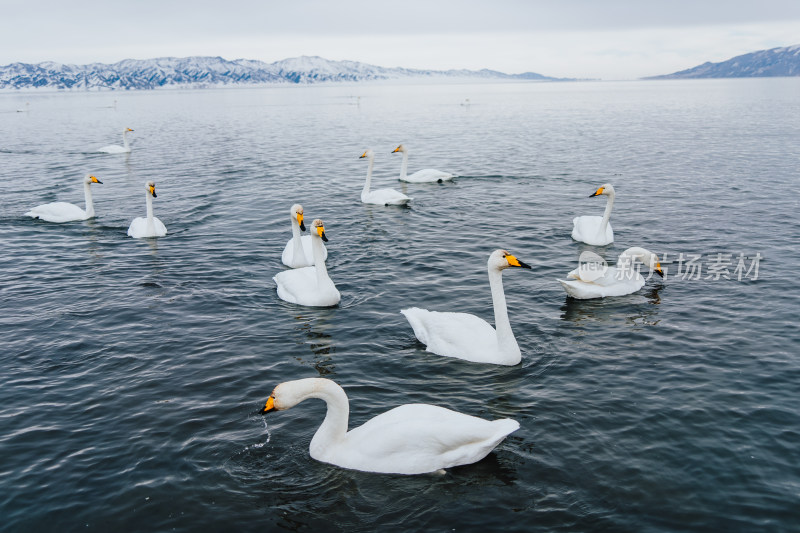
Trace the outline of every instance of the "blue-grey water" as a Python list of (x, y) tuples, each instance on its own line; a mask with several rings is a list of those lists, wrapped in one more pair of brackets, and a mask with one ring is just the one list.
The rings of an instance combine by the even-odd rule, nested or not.
[[(800, 78), (786, 79), (536, 84), (363, 85), (108, 93), (8, 93), (0, 95), (0, 339), (0, 531), (415, 531), (796, 531), (800, 522), (800, 346), (797, 271), (800, 237)], [(320, 375), (343, 385), (351, 401), (351, 428), (403, 402), (431, 403), (485, 418), (514, 417), (522, 427), (478, 464), (453, 468), (443, 475), (399, 476), (348, 471), (309, 458), (308, 445), (326, 410), (317, 399), (264, 418), (256, 412), (279, 382)], [(504, 272), (511, 323), (522, 351), (522, 364), (512, 367), (475, 364), (430, 354), (417, 341), (399, 309), (410, 306), (469, 312), (493, 321), (486, 269), (488, 254), (501, 246), (534, 267)], [(290, 236), (289, 207), (297, 201), (326, 225), (329, 273), (343, 296), (339, 307), (324, 309), (300, 307), (278, 300), (272, 277), (284, 268), (279, 255)], [(661, 255), (667, 274), (630, 297), (583, 301), (568, 299), (558, 283), (587, 249), (611, 261), (629, 246), (643, 246)], [(573, 216), (602, 213), (606, 199), (587, 197), (606, 181), (615, 185), (614, 244), (596, 249), (570, 239)], [(22, 216), (30, 207), (53, 200), (84, 204), (80, 178), (89, 171), (104, 182), (93, 187), (96, 219), (56, 225)], [(367, 163), (357, 157), (368, 147), (377, 151), (373, 186), (403, 189), (414, 199), (408, 208), (363, 205), (359, 200)], [(137, 240), (125, 236), (132, 218), (144, 215), (144, 182), (156, 182), (155, 213), (170, 231), (164, 238)], [(397, 182), (401, 156), (389, 153), (402, 141), (410, 148), (410, 171), (431, 167), (459, 174), (452, 183), (414, 185)], [(134, 128), (130, 155), (98, 154), (96, 148), (120, 141), (124, 127)], [(703, 268), (688, 275), (681, 254)]]

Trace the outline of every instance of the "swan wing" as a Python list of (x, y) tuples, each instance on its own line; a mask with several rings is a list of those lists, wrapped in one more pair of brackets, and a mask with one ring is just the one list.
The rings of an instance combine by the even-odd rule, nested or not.
[(136, 217), (131, 223), (128, 229), (127, 235), (134, 238), (140, 238), (161, 237), (167, 235), (167, 230), (164, 224), (157, 217), (153, 217), (154, 228), (153, 232), (148, 231), (147, 224), (147, 219), (144, 217)]
[(35, 207), (25, 213), (25, 215), (47, 221), (60, 223), (64, 222), (85, 220), (88, 218), (86, 212), (76, 205), (65, 202), (52, 202), (54, 203), (43, 204)]
[(423, 169), (403, 178), (399, 178), (403, 181), (415, 183), (421, 183), (445, 181), (451, 180), (455, 177), (453, 174), (433, 169)]
[(402, 205), (407, 203), (413, 199), (396, 190), (389, 188), (378, 189), (362, 195), (362, 202), (379, 205)]
[(580, 216), (573, 219), (573, 223), (572, 238), (577, 241), (596, 246), (602, 246), (612, 243), (614, 239), (612, 225), (609, 223), (606, 228), (605, 234), (600, 234), (600, 228), (602, 223), (603, 217), (599, 216)]
[(118, 153), (127, 153), (131, 151), (130, 148), (126, 148), (122, 146), (118, 145), (110, 145), (99, 148), (98, 152), (111, 154)]
[(601, 277), (591, 282), (583, 281), (579, 279), (558, 280), (568, 295), (577, 299), (590, 299), (625, 295), (638, 291), (646, 283), (643, 277), (637, 273), (631, 276), (624, 272), (619, 275), (614, 267), (609, 267), (605, 274)]
[(343, 442), (331, 450), (312, 451), (312, 457), (341, 466), (364, 471), (406, 474), (418, 474), (475, 462), (485, 457), (509, 434), (519, 428), (518, 422), (508, 419), (490, 421), (436, 406), (424, 404), (407, 404), (386, 412), (347, 433)]
[(408, 308), (400, 311), (406, 317), (418, 340), (426, 345), (427, 351), (444, 356), (457, 358), (475, 362), (493, 362), (499, 352), (496, 331), (488, 322), (474, 315), (464, 313), (438, 312), (417, 308)]
[(286, 270), (278, 273), (273, 278), (277, 285), (277, 294), (282, 300), (296, 304), (317, 307), (337, 306), (341, 298), (339, 291), (329, 278), (321, 286), (318, 282), (316, 268), (311, 266), (290, 270)]

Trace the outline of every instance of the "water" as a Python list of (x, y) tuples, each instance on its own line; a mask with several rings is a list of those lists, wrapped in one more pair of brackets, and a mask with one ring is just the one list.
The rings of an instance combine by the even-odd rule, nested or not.
[[(783, 531), (800, 524), (800, 452), (797, 265), (800, 122), (800, 78), (778, 79), (553, 84), (373, 85), (148, 92), (0, 95), (1, 204), (0, 315), (0, 529), (5, 531), (444, 530)], [(314, 375), (335, 379), (350, 395), (352, 427), (400, 403), (427, 402), (486, 418), (513, 417), (522, 426), (481, 463), (451, 469), (445, 475), (395, 476), (348, 471), (310, 459), (307, 445), (325, 413), (322, 402), (312, 400), (264, 419), (256, 413), (277, 383)], [(534, 267), (504, 272), (511, 322), (523, 354), (522, 364), (510, 368), (467, 363), (428, 354), (398, 310), (410, 306), (470, 312), (492, 320), (485, 260), (500, 246)], [(302, 308), (277, 299), (272, 276), (281, 270), (280, 253), (290, 235), (289, 206), (302, 202), (308, 220), (323, 218), (329, 240), (328, 269), (343, 297), (337, 309)], [(612, 262), (628, 246), (644, 246), (661, 255), (668, 274), (632, 296), (593, 301), (568, 300), (557, 282), (588, 249)], [(602, 213), (606, 199), (587, 197), (606, 181), (615, 184), (614, 244), (599, 249), (569, 239), (574, 215)], [(60, 200), (82, 203), (80, 177), (92, 171), (105, 183), (93, 186), (96, 220), (52, 225), (20, 216), (38, 203)], [(676, 275), (680, 254), (700, 254), (703, 266), (719, 253), (758, 261), (758, 276), (716, 280)], [(368, 163), (357, 158), (369, 146), (377, 152), (373, 187), (397, 187), (415, 198), (409, 208), (367, 206), (358, 199)], [(125, 235), (132, 217), (143, 216), (146, 180), (156, 181), (155, 212), (170, 232), (159, 240), (134, 240)], [(410, 148), (410, 171), (431, 167), (460, 174), (453, 183), (404, 186), (396, 180), (402, 157), (390, 153), (401, 141)], [(131, 155), (97, 155), (95, 148), (120, 140), (124, 127), (133, 127)]]

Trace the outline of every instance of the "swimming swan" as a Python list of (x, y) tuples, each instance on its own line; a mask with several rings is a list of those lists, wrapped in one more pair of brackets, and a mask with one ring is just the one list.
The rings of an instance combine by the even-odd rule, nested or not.
[[(284, 265), (293, 268), (298, 268), (310, 266), (314, 264), (312, 248), (311, 235), (306, 235), (301, 237), (301, 231), (305, 231), (305, 226), (303, 222), (304, 213), (303, 208), (300, 204), (294, 204), (290, 210), (290, 214), (292, 229), (292, 238), (287, 243), (282, 254), (282, 261)], [(327, 259), (327, 251), (323, 244), (323, 259)]]
[(110, 145), (103, 147), (98, 150), (100, 152), (113, 154), (120, 153), (127, 153), (131, 152), (131, 150), (127, 136), (127, 132), (133, 132), (134, 130), (130, 128), (126, 128), (123, 132), (123, 146), (117, 145)]
[(153, 181), (146, 182), (146, 202), (147, 214), (146, 218), (138, 217), (133, 220), (130, 225), (127, 234), (134, 238), (138, 238), (161, 237), (167, 235), (167, 230), (163, 223), (158, 218), (153, 215), (152, 199), (157, 197), (155, 189), (155, 185)]
[(604, 184), (594, 193), (589, 196), (592, 197), (606, 195), (608, 199), (603, 217), (595, 216), (585, 216), (575, 217), (573, 220), (574, 227), (572, 233), (572, 238), (577, 241), (596, 246), (603, 246), (614, 242), (613, 230), (609, 222), (610, 215), (613, 207), (615, 196), (615, 192), (612, 184)]
[(91, 191), (90, 187), (92, 183), (103, 183), (94, 176), (87, 174), (82, 180), (84, 188), (85, 202), (86, 209), (84, 210), (73, 204), (65, 202), (58, 202), (43, 204), (35, 207), (25, 213), (25, 216), (58, 223), (74, 221), (86, 220), (95, 216)]
[(309, 448), (310, 455), (313, 459), (348, 469), (378, 473), (407, 474), (423, 474), (455, 466), (474, 463), (484, 458), (508, 435), (519, 428), (519, 423), (512, 419), (487, 420), (428, 404), (407, 404), (396, 407), (369, 420), (360, 426), (348, 431), (349, 403), (345, 391), (333, 381), (322, 378), (307, 378), (282, 383), (276, 386), (261, 413), (288, 409), (309, 398), (323, 399), (327, 405), (327, 414), (312, 439)]
[(494, 310), (496, 331), (487, 321), (468, 313), (438, 312), (415, 308), (401, 310), (410, 324), (417, 339), (426, 345), (428, 351), (444, 356), (457, 358), (475, 362), (505, 365), (517, 365), (521, 359), (521, 353), (510, 326), (502, 281), (502, 270), (512, 267), (532, 268), (504, 250), (495, 250), (490, 256), (488, 262), (488, 272)]
[(578, 299), (587, 299), (626, 295), (636, 292), (644, 286), (645, 280), (633, 266), (633, 260), (638, 259), (661, 277), (664, 275), (657, 255), (641, 247), (632, 247), (622, 252), (618, 258), (616, 266), (607, 267), (600, 271), (593, 269), (578, 268), (570, 272), (567, 276), (567, 280), (558, 280), (569, 296)]
[(366, 180), (361, 195), (361, 199), (363, 203), (382, 205), (403, 205), (408, 203), (412, 198), (400, 192), (390, 188), (379, 189), (374, 191), (370, 191), (371, 180), (374, 162), (374, 152), (371, 150), (366, 150), (359, 158), (368, 158), (369, 162), (368, 170)]
[(416, 172), (407, 177), (408, 161), (408, 150), (402, 143), (391, 153), (402, 152), (403, 156), (399, 180), (408, 182), (417, 183), (441, 182), (452, 179), (455, 175), (448, 173), (433, 169), (424, 169)]
[(273, 279), (277, 285), (277, 294), (283, 300), (288, 302), (306, 306), (321, 307), (335, 306), (341, 299), (339, 292), (328, 275), (323, 254), (323, 241), (327, 241), (322, 220), (318, 219), (313, 221), (311, 234), (314, 259), (314, 265), (280, 272)]

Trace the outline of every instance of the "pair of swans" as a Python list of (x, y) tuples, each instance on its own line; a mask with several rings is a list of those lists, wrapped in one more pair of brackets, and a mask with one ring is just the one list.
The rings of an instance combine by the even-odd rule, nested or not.
[[(282, 300), (300, 305), (316, 307), (327, 307), (337, 305), (342, 297), (327, 272), (325, 261), (326, 251), (322, 242), (328, 240), (325, 231), (323, 221), (317, 218), (312, 224), (310, 235), (314, 266), (301, 267), (283, 271), (275, 275), (273, 279), (277, 285), (277, 294)], [(302, 246), (297, 246), (293, 248), (302, 250)]]
[[(290, 209), (290, 216), (292, 231), (292, 237), (287, 243), (282, 254), (282, 260), (283, 264), (291, 268), (300, 268), (314, 265), (314, 260), (312, 244), (312, 238), (309, 234), (301, 237), (301, 232), (305, 231), (303, 206), (299, 204), (294, 204)], [(323, 260), (327, 260), (327, 249), (323, 246)]]
[(113, 154), (124, 153), (130, 153), (131, 150), (127, 136), (127, 132), (133, 132), (134, 130), (130, 128), (126, 128), (123, 132), (123, 145), (111, 145), (105, 146), (99, 149), (98, 152)]
[(371, 419), (348, 432), (349, 404), (345, 391), (333, 381), (322, 378), (307, 378), (281, 383), (273, 391), (260, 413), (288, 409), (309, 398), (321, 399), (327, 403), (327, 414), (310, 442), (309, 451), (312, 458), (344, 468), (368, 472), (412, 475), (434, 472), (450, 467), (474, 463), (485, 457), (508, 435), (520, 427), (518, 422), (512, 419), (487, 420), (428, 404), (409, 404), (398, 406)]
[(581, 216), (573, 218), (573, 223), (572, 238), (577, 241), (596, 246), (604, 246), (614, 242), (613, 230), (609, 222), (611, 212), (613, 207), (615, 196), (615, 190), (611, 184), (605, 184), (592, 193), (590, 197), (600, 196), (602, 195), (608, 198), (605, 210), (603, 216)]
[[(359, 157), (368, 159), (369, 163), (366, 180), (361, 195), (361, 199), (363, 203), (379, 205), (404, 205), (413, 199), (395, 189), (387, 188), (370, 191), (375, 154), (373, 150), (368, 149)], [(407, 176), (408, 162), (408, 149), (402, 144), (392, 151), (392, 153), (401, 152), (403, 156), (401, 167), (400, 180), (405, 182), (420, 183), (441, 182), (452, 179), (455, 175), (433, 169), (424, 169)]]
[(558, 280), (566, 292), (568, 296), (578, 299), (588, 299), (619, 296), (631, 294), (641, 289), (645, 285), (645, 280), (634, 266), (634, 261), (638, 259), (653, 272), (663, 277), (663, 273), (658, 256), (650, 251), (640, 247), (631, 247), (622, 252), (618, 258), (616, 266), (598, 268), (596, 263), (591, 265), (583, 264), (569, 273), (566, 280)]
[[(95, 216), (91, 188), (92, 183), (103, 184), (95, 175), (88, 174), (82, 179), (85, 199), (85, 209), (81, 209), (77, 205), (65, 202), (56, 202), (39, 205), (26, 212), (24, 215), (50, 222), (60, 223), (87, 220)], [(156, 197), (155, 183), (149, 180), (146, 184), (146, 195), (147, 217), (136, 217), (130, 225), (127, 234), (133, 238), (158, 237), (166, 235), (167, 231), (163, 223), (153, 215), (152, 199)]]

